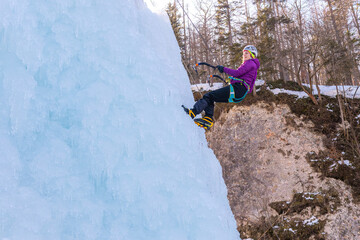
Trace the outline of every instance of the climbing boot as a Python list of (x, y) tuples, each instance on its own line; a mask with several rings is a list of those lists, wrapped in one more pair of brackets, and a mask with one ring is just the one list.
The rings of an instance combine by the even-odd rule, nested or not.
[(183, 104), (182, 106), (183, 108), (186, 113), (193, 119), (194, 119), (195, 115), (193, 111), (191, 110), (193, 109), (190, 109), (186, 108)]
[(213, 125), (213, 118), (208, 116), (204, 116), (206, 117), (195, 119), (194, 120), (195, 124), (196, 124), (200, 127), (205, 128), (203, 129), (209, 130)]

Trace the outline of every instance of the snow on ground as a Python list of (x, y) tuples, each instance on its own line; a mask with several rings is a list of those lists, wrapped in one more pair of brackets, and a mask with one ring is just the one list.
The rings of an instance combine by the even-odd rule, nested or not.
[(223, 87), (223, 83), (213, 83), (212, 87), (211, 85), (207, 83), (202, 83), (204, 84), (196, 84), (191, 86), (191, 90), (194, 91), (212, 91), (220, 88)]
[(290, 95), (294, 95), (298, 97), (299, 98), (304, 98), (309, 96), (304, 92), (302, 91), (295, 91), (283, 89), (279, 88), (273, 89), (268, 88), (266, 89), (272, 92), (276, 95), (282, 93), (284, 93)]
[[(345, 92), (345, 96), (348, 98), (360, 98), (360, 87), (358, 86), (352, 86), (347, 85), (343, 86), (338, 86), (338, 90), (340, 94), (344, 94)], [(337, 93), (336, 86), (327, 86), (321, 85), (319, 86), (320, 90), (320, 93), (327, 96), (332, 97), (336, 97)], [(313, 87), (313, 94), (317, 96), (318, 92), (315, 85)], [(303, 85), (309, 87), (311, 86), (307, 84), (306, 84)]]
[(304, 226), (305, 225), (309, 225), (309, 226), (317, 224), (319, 224), (319, 220), (314, 216), (312, 216), (312, 217), (303, 221)]
[[(347, 98), (360, 98), (360, 87), (358, 86), (338, 86), (339, 93), (342, 94), (346, 93), (345, 94)], [(214, 84), (211, 88), (209, 84), (196, 84), (191, 86), (192, 91), (200, 91), (197, 89), (201, 89), (201, 91), (211, 91), (223, 87), (223, 83), (214, 83)], [(293, 91), (279, 88), (273, 89), (267, 88), (271, 91), (275, 94), (284, 93), (291, 95), (295, 95), (299, 98), (309, 97), (308, 96), (305, 92), (301, 91)], [(336, 86), (328, 86), (321, 85), (319, 86), (320, 90), (320, 94), (328, 96), (331, 97), (336, 97), (337, 93), (336, 88)], [(263, 80), (257, 80), (255, 83), (256, 86), (259, 86), (264, 85), (265, 81)], [(315, 86), (313, 86), (313, 94), (317, 96), (318, 92)], [(311, 86), (307, 84), (306, 84), (303, 85), (309, 87)]]

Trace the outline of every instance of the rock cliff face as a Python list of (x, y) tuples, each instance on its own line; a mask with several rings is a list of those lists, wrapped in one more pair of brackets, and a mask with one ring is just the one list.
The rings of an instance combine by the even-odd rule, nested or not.
[(232, 108), (217, 119), (212, 130), (206, 133), (209, 144), (223, 167), (223, 174), (228, 190), (228, 196), (232, 210), (237, 221), (238, 229), (243, 237), (273, 239), (360, 239), (360, 207), (353, 202), (350, 188), (341, 181), (333, 179), (320, 177), (319, 173), (315, 172), (309, 163), (310, 159), (306, 157), (309, 152), (318, 152), (323, 149), (323, 136), (312, 132), (312, 122), (305, 122), (293, 114), (287, 105), (276, 105), (272, 103), (257, 103), (249, 106), (238, 105)]

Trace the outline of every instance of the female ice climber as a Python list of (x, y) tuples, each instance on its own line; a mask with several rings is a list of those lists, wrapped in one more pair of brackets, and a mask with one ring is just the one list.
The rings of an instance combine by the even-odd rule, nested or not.
[(202, 118), (194, 119), (195, 123), (200, 126), (206, 129), (210, 129), (213, 125), (214, 106), (214, 102), (239, 102), (243, 100), (247, 94), (252, 92), (257, 75), (257, 71), (260, 65), (258, 58), (257, 60), (258, 53), (256, 47), (252, 45), (247, 45), (243, 50), (243, 62), (240, 67), (236, 70), (224, 67), (220, 65), (216, 66), (216, 67), (220, 73), (224, 72), (229, 75), (230, 85), (224, 87), (210, 92), (205, 94), (202, 99), (198, 100), (194, 105), (193, 108), (189, 109), (183, 106), (186, 113), (192, 118), (199, 114), (204, 110), (206, 115)]

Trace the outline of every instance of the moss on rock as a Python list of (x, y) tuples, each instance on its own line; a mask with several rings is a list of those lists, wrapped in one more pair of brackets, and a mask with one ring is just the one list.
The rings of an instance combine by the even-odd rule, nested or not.
[[(249, 106), (258, 102), (268, 103), (268, 110), (271, 111), (275, 107), (270, 103), (281, 104), (287, 104), (293, 113), (305, 121), (311, 121), (314, 125), (313, 131), (317, 132), (325, 136), (323, 141), (327, 151), (316, 154), (311, 157), (308, 154), (308, 158), (315, 159), (317, 161), (309, 161), (311, 166), (325, 177), (330, 177), (341, 180), (352, 187), (355, 201), (360, 201), (360, 149), (353, 148), (356, 144), (355, 141), (360, 142), (360, 99), (344, 99), (345, 105), (347, 109), (345, 116), (351, 124), (352, 130), (341, 131), (338, 127), (341, 123), (341, 117), (338, 99), (322, 95), (322, 100), (317, 106), (312, 102), (310, 98), (297, 98), (296, 96), (283, 93), (276, 95), (271, 92), (266, 86), (259, 86), (256, 98), (250, 93), (240, 104), (243, 106)], [(267, 86), (271, 89), (276, 88), (281, 88), (296, 91), (302, 91), (302, 87), (295, 82), (284, 82), (280, 80), (273, 82), (267, 82)], [(217, 103), (215, 106), (215, 120), (219, 119), (220, 115), (228, 113), (231, 108), (239, 105), (238, 103)], [(300, 127), (290, 117), (286, 117), (286, 123), (290, 126), (296, 128)], [(337, 164), (336, 168), (331, 169), (330, 166), (346, 159), (350, 164)], [(199, 99), (207, 92), (199, 93), (195, 92), (194, 95), (195, 100)], [(345, 154), (334, 157), (336, 152)], [(308, 92), (311, 89), (305, 88)], [(318, 100), (318, 95), (314, 97)]]

